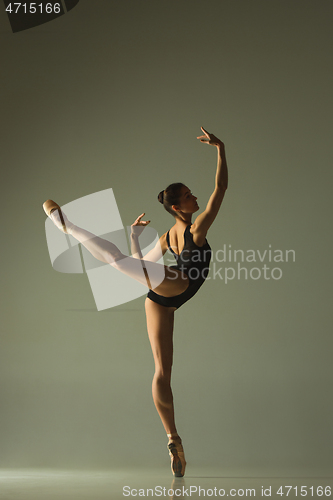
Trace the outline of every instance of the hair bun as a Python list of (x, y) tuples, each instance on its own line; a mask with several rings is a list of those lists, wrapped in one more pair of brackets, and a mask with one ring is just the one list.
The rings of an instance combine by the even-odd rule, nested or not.
[(163, 190), (159, 193), (158, 197), (158, 201), (162, 204), (164, 203), (164, 190)]

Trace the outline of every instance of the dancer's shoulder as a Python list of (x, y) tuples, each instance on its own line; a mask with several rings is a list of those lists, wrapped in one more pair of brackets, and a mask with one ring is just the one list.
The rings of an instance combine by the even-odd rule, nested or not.
[(220, 209), (225, 193), (226, 189), (222, 188), (215, 188), (215, 189), (208, 202), (205, 210), (200, 214), (196, 218), (190, 229), (192, 234), (199, 240), (204, 241), (206, 237), (208, 230), (214, 221)]

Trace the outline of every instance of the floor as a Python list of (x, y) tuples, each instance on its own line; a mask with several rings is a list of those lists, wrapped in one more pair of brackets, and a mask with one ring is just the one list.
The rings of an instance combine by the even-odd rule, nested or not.
[(143, 498), (151, 497), (162, 498), (169, 500), (187, 498), (195, 499), (208, 497), (215, 498), (227, 497), (240, 498), (262, 498), (269, 497), (273, 499), (308, 497), (306, 498), (326, 498), (331, 496), (333, 488), (333, 476), (311, 477), (307, 475), (300, 476), (270, 477), (266, 475), (259, 477), (254, 477), (249, 474), (243, 476), (233, 475), (223, 476), (220, 470), (207, 469), (203, 470), (195, 469), (186, 471), (186, 478), (174, 479), (169, 471), (162, 470), (126, 469), (103, 471), (76, 471), (37, 469), (0, 469), (0, 500), (115, 500), (134, 497)]

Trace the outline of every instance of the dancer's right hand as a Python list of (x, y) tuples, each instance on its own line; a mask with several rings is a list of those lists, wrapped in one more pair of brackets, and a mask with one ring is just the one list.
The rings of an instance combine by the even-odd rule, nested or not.
[(151, 221), (143, 221), (141, 220), (145, 213), (142, 213), (135, 221), (131, 226), (131, 235), (138, 236), (141, 234), (144, 229), (150, 222)]
[(224, 143), (214, 135), (210, 133), (208, 133), (202, 126), (201, 129), (204, 134), (205, 135), (199, 136), (196, 138), (200, 140), (200, 142), (210, 145), (213, 145), (219, 147), (217, 148), (224, 147)]

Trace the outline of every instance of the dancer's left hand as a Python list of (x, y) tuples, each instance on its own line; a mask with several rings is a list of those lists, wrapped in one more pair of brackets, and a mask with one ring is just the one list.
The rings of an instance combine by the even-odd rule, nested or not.
[(143, 221), (141, 220), (145, 213), (142, 213), (135, 221), (131, 226), (131, 235), (139, 236), (147, 225), (150, 223), (150, 219), (149, 221)]

